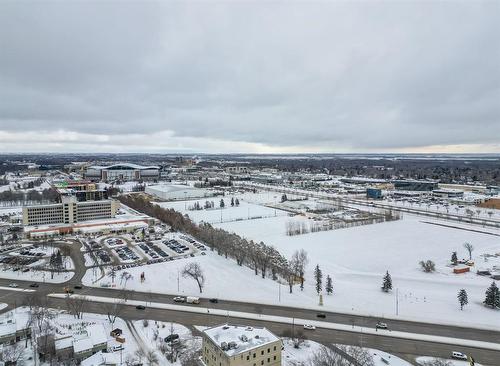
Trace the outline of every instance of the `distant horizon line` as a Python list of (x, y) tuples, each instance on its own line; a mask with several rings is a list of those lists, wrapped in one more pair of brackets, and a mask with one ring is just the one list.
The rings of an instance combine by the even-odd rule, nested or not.
[(432, 156), (496, 156), (500, 157), (500, 153), (496, 152), (486, 153), (482, 152), (472, 153), (474, 152), (460, 153), (430, 152), (426, 153), (420, 152), (364, 152), (342, 153), (309, 152), (291, 153), (281, 153), (277, 152), (271, 153), (245, 152), (223, 152), (219, 153), (205, 152), (57, 152), (53, 151), (41, 152), (0, 152), (0, 155), (83, 155), (239, 155), (262, 156), (296, 156), (319, 155), (323, 156), (336, 155), (342, 155), (346, 156), (353, 155), (374, 155), (393, 156), (397, 155)]

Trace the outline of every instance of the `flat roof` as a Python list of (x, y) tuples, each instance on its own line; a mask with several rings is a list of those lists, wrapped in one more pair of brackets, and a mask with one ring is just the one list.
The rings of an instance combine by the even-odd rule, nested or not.
[(88, 169), (104, 170), (113, 168), (122, 167), (128, 168), (131, 169), (137, 169), (141, 170), (148, 169), (159, 169), (159, 166), (144, 166), (136, 164), (130, 163), (118, 163), (120, 164), (116, 164), (105, 166), (101, 166), (97, 165), (91, 166)]
[(198, 188), (190, 186), (175, 184), (160, 184), (158, 185), (151, 185), (146, 187), (146, 190), (154, 190), (162, 192), (169, 192), (188, 191), (199, 191), (203, 192), (207, 190), (203, 188)]
[[(202, 332), (228, 356), (231, 357), (272, 342), (278, 341), (280, 339), (264, 327), (255, 327), (223, 324), (222, 325), (206, 329)], [(234, 347), (222, 349), (222, 343), (228, 345), (231, 341)]]

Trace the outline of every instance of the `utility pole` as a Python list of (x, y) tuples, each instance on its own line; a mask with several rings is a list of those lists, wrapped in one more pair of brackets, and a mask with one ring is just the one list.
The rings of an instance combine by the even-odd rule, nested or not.
[(176, 271), (178, 272), (177, 279), (177, 291), (179, 294), (180, 290), (180, 281), (179, 270)]
[(399, 315), (399, 303), (398, 288), (396, 288), (396, 316)]

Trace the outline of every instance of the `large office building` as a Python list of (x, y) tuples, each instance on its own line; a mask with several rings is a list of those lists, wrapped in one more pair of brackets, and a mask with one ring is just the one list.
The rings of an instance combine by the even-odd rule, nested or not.
[(61, 203), (57, 203), (44, 205), (27, 206), (23, 207), (23, 225), (28, 226), (32, 226), (56, 224), (73, 224), (85, 221), (114, 218), (119, 208), (119, 202), (115, 200), (78, 201), (76, 196), (61, 196)]
[(393, 182), (396, 190), (415, 191), (423, 191), (430, 192), (434, 190), (438, 189), (438, 181), (422, 180), (416, 180), (406, 179), (404, 180), (396, 180)]
[(202, 334), (203, 343), (201, 360), (205, 366), (276, 366), (281, 365), (281, 352), (282, 344), (279, 338), (265, 328), (224, 324), (204, 330)]
[(88, 166), (84, 175), (86, 179), (93, 181), (114, 181), (118, 180), (122, 181), (141, 180), (157, 180), (160, 175), (160, 166), (145, 166), (127, 163), (121, 163), (107, 166)]

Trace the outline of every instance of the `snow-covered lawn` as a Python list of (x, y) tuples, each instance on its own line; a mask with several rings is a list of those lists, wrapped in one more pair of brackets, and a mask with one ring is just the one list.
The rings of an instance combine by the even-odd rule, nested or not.
[[(285, 224), (291, 218), (280, 216), (272, 218), (219, 224), (215, 225), (255, 241), (263, 241), (278, 248), (285, 256), (290, 257), (295, 250), (306, 249), (310, 259), (304, 292), (314, 298), (314, 288), (313, 269), (316, 264), (320, 265), (324, 276), (329, 275), (333, 277), (334, 295), (325, 297), (326, 308), (344, 311), (372, 312), (376, 308), (378, 314), (385, 316), (396, 316), (396, 288), (399, 295), (399, 317), (444, 321), (454, 323), (463, 322), (486, 325), (499, 316), (498, 312), (483, 307), (484, 293), (492, 279), (475, 275), (475, 267), (471, 273), (457, 275), (452, 273), (452, 268), (447, 266), (452, 252), (457, 250), (459, 259), (468, 257), (462, 243), (471, 242), (475, 248), (473, 255), (478, 267), (487, 265), (480, 253), (500, 253), (500, 237), (422, 223), (416, 216), (407, 216), (402, 220), (352, 228), (294, 236), (285, 236)], [(380, 292), (382, 276), (387, 270), (392, 274), (394, 290), (388, 294)], [(461, 312), (458, 306), (456, 296), (460, 288), (465, 288), (469, 295), (469, 305)], [(419, 261), (429, 259), (436, 263), (437, 273), (424, 273), (419, 266)], [(308, 220), (296, 216), (295, 220)]]
[(70, 271), (66, 272), (54, 272), (52, 278), (51, 272), (47, 271), (35, 271), (31, 270), (28, 272), (22, 272), (21, 270), (15, 271), (8, 269), (3, 268), (0, 272), (0, 278), (18, 280), (38, 282), (57, 283), (61, 283), (65, 282), (69, 280), (74, 276), (74, 272)]
[[(230, 206), (231, 196), (227, 196), (223, 197), (213, 197), (206, 199), (209, 201), (213, 201), (216, 207), (212, 209), (194, 210), (189, 210), (189, 207), (194, 205), (197, 202), (203, 207), (205, 199), (176, 202), (161, 202), (157, 204), (162, 207), (167, 208), (171, 208), (188, 215), (193, 221), (197, 222), (204, 221), (212, 224), (231, 221), (239, 221), (265, 217), (282, 216), (287, 214), (285, 211), (277, 210), (260, 205), (246, 202), (239, 196), (234, 196), (240, 200), (239, 206)], [(224, 198), (225, 206), (222, 210), (219, 207), (219, 201)]]

